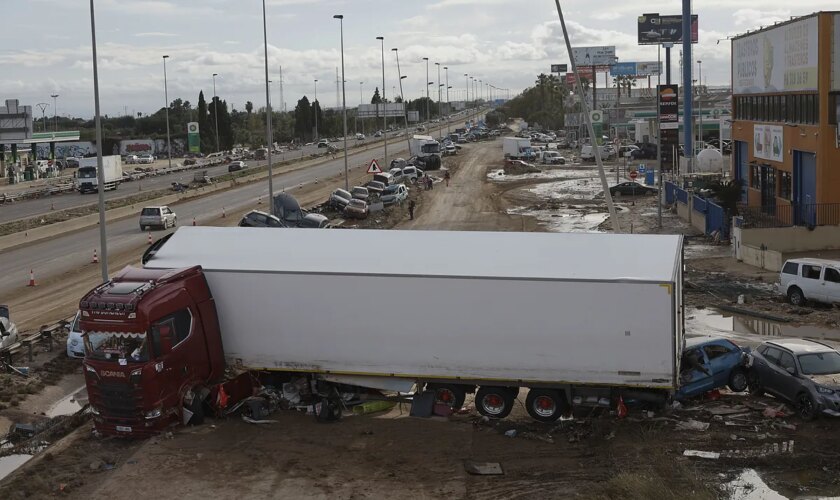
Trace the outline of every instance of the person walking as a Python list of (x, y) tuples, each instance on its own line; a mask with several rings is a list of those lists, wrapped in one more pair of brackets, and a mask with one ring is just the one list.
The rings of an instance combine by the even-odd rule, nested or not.
[(410, 220), (414, 220), (415, 201), (414, 200), (410, 200), (408, 207), (409, 212)]
[(449, 187), (450, 181), (450, 172), (447, 170), (444, 175), (446, 186)]

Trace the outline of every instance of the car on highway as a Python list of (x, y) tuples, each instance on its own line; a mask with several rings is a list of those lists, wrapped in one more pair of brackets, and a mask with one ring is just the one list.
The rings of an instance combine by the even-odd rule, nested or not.
[(408, 196), (408, 188), (403, 184), (396, 184), (387, 187), (380, 196), (380, 199), (384, 205), (398, 204), (406, 200)]
[(2, 305), (0, 308), (0, 349), (4, 349), (12, 345), (18, 341), (18, 330), (14, 322), (11, 321), (10, 316), (10, 312), (8, 306)]
[(366, 183), (365, 186), (370, 194), (380, 194), (387, 187), (386, 184), (380, 181), (373, 180)]
[(282, 228), (287, 227), (279, 218), (275, 216), (262, 211), (252, 210), (243, 216), (238, 225), (240, 227), (259, 227)]
[(139, 222), (140, 230), (144, 231), (150, 228), (156, 228), (165, 229), (177, 226), (177, 215), (167, 206), (161, 205), (159, 206), (153, 206), (145, 207), (141, 210)]
[(150, 154), (144, 154), (139, 156), (136, 162), (136, 163), (141, 164), (153, 164), (155, 160), (154, 156)]
[(67, 356), (71, 358), (83, 358), (85, 354), (84, 342), (82, 336), (82, 332), (79, 326), (81, 313), (79, 310), (74, 317), (70, 325), (66, 345)]
[(621, 196), (652, 195), (656, 194), (659, 191), (654, 187), (645, 186), (637, 182), (632, 181), (628, 182), (624, 182), (608, 188), (612, 197)]
[(686, 339), (683, 351), (680, 372), (680, 388), (674, 397), (679, 400), (695, 397), (715, 389), (727, 386), (734, 392), (742, 392), (747, 390), (747, 367), (750, 362), (750, 354), (730, 340), (722, 337), (708, 336), (703, 336)]
[(330, 228), (329, 220), (327, 217), (321, 214), (310, 213), (305, 215), (303, 219), (299, 222), (297, 227), (302, 228)]
[(355, 135), (355, 139), (358, 140), (365, 140), (365, 135), (361, 133), (356, 133)]
[(840, 304), (840, 261), (834, 260), (810, 258), (787, 259), (780, 272), (779, 291), (786, 296), (791, 304), (798, 306), (804, 306), (809, 300), (828, 304)]
[(757, 347), (752, 354), (753, 360), (747, 378), (750, 392), (757, 396), (767, 393), (794, 406), (799, 417), (805, 420), (811, 420), (822, 414), (840, 417), (840, 352), (828, 345), (815, 340), (782, 338), (765, 341)]
[(370, 198), (370, 194), (369, 190), (365, 187), (361, 186), (356, 186), (351, 189), (351, 194), (353, 199), (357, 199), (361, 200), (366, 201)]
[(356, 199), (352, 199), (344, 206), (343, 210), (343, 214), (347, 217), (352, 218), (363, 219), (367, 218), (369, 211), (367, 203), (365, 201)]
[(330, 146), (330, 141), (327, 139), (322, 139), (318, 142), (317, 147), (320, 148), (329, 148)]
[(343, 210), (347, 205), (353, 198), (351, 193), (343, 189), (335, 189), (330, 195), (328, 201), (328, 205), (339, 211)]
[(245, 162), (241, 161), (232, 161), (228, 166), (228, 172), (233, 172), (242, 170), (246, 168), (247, 166)]

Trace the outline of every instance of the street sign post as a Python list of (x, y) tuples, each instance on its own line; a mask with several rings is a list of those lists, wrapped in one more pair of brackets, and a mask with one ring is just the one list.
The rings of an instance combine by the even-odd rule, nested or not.
[(372, 159), (367, 170), (368, 175), (369, 174), (375, 174), (382, 173), (382, 171), (376, 160), (377, 159)]
[(635, 181), (638, 176), (638, 175), (637, 171), (634, 170), (630, 172), (629, 177), (633, 180)]

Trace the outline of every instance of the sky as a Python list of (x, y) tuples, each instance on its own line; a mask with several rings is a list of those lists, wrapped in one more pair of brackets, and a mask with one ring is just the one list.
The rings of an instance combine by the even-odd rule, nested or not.
[[(280, 108), (280, 66), (283, 73), (283, 100), (290, 111), (304, 94), (313, 99), (316, 78), (319, 101), (326, 107), (336, 106), (336, 68), (341, 66), (340, 27), (333, 14), (343, 14), (347, 106), (370, 101), (374, 88), (382, 86), (381, 45), (376, 36), (385, 36), (385, 98), (399, 91), (394, 47), (398, 48), (405, 97), (411, 100), (425, 94), (426, 62), (421, 59), (428, 56), (430, 89), (437, 93), (437, 62), (449, 68), (450, 100), (463, 99), (466, 73), (499, 88), (510, 88), (513, 95), (532, 84), (540, 72), (550, 72), (550, 64), (569, 62), (553, 0), (266, 0), (272, 105)], [(166, 65), (169, 100), (180, 98), (196, 105), (200, 89), (211, 99), (215, 72), (218, 96), (241, 111), (249, 99), (257, 109), (266, 104), (261, 0), (95, 0), (101, 109), (108, 116), (154, 112), (165, 104), (163, 55), (169, 55)], [(57, 94), (57, 114), (90, 118), (94, 113), (89, 1), (85, 0), (5, 0), (0, 41), (0, 102), (13, 97), (28, 105), (47, 103), (46, 115), (54, 113), (52, 94)], [(699, 43), (694, 46), (693, 61), (702, 60), (703, 83), (728, 86), (730, 75), (730, 43), (723, 38), (811, 12), (836, 8), (836, 0), (765, 0), (757, 3), (722, 0), (695, 2), (694, 13), (699, 15)], [(637, 45), (636, 20), (640, 13), (680, 14), (681, 1), (616, 2), (612, 0), (567, 0), (561, 2), (573, 46), (615, 45), (619, 61), (656, 61), (657, 47)], [(674, 79), (679, 71), (679, 47), (672, 53)]]

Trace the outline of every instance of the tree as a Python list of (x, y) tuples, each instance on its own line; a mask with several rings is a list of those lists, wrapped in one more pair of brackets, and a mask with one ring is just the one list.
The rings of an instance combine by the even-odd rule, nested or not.
[[(314, 100), (312, 104), (311, 108), (311, 119), (312, 127), (311, 131), (313, 139), (315, 137), (314, 126), (315, 122), (319, 124), (319, 129), (321, 128), (320, 126), (324, 121), (323, 113), (318, 100)], [(319, 132), (320, 135), (320, 129)]]
[(294, 112), (294, 121), (295, 119), (294, 133), (295, 137), (305, 141), (310, 135), (314, 125), (312, 120), (313, 116), (311, 112), (311, 107), (310, 102), (306, 96), (303, 96), (297, 103)]
[(253, 104), (251, 101), (247, 101), (245, 107), (247, 114), (249, 115), (252, 113), (253, 109)]
[(371, 104), (378, 104), (382, 103), (382, 101), (378, 87), (376, 87), (373, 96), (371, 100)]
[(740, 200), (742, 195), (741, 191), (743, 181), (739, 179), (729, 181), (717, 181), (709, 185), (712, 195), (719, 201), (722, 208), (727, 211), (729, 216), (734, 216), (738, 215), (737, 205)]
[(207, 119), (208, 107), (203, 94), (203, 91), (200, 91), (198, 100), (197, 111), (198, 114), (197, 119), (199, 126), (199, 131), (201, 138), (202, 151), (210, 151), (212, 149), (209, 145), (213, 142), (208, 140), (208, 132), (209, 132)]

